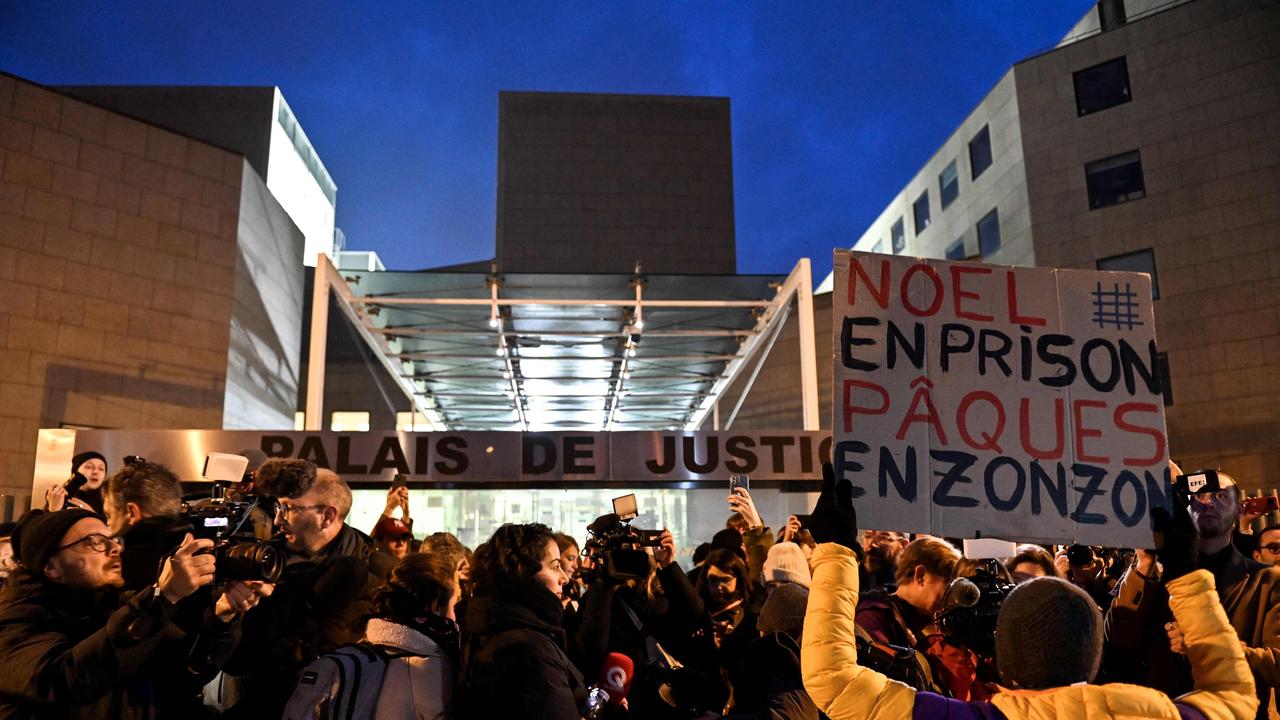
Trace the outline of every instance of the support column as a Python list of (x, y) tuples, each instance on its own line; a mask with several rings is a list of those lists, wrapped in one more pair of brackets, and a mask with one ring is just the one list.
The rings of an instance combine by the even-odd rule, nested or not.
[(799, 312), (798, 317), (798, 331), (800, 347), (800, 362), (802, 393), (803, 429), (807, 431), (820, 430), (818, 383), (816, 348), (816, 337), (814, 319), (811, 263), (809, 258), (800, 258), (799, 265), (800, 278), (796, 298)]
[(323, 404), (325, 376), (328, 319), (331, 288), (331, 276), (335, 271), (331, 262), (327, 255), (322, 253), (318, 256), (314, 276), (314, 282), (311, 309), (310, 343), (304, 426), (307, 431), (323, 431)]

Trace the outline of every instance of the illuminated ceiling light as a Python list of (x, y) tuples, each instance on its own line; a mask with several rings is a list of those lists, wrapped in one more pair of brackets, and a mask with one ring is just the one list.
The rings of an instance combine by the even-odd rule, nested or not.
[(500, 345), (496, 351), (496, 356), (501, 357), (505, 357), (506, 351), (505, 346)]
[(498, 328), (498, 318), (495, 316), (491, 316), (488, 321), (489, 328)]
[(629, 371), (622, 373), (622, 377), (624, 380), (628, 380), (632, 377), (630, 371)]
[(503, 379), (511, 379), (512, 375), (513, 374), (509, 371), (505, 371), (505, 369), (502, 374)]
[(637, 349), (633, 346), (628, 349), (627, 353), (629, 357), (635, 357), (637, 354)]
[(636, 330), (642, 330), (644, 327), (644, 322), (643, 318), (638, 315), (637, 316), (633, 326)]

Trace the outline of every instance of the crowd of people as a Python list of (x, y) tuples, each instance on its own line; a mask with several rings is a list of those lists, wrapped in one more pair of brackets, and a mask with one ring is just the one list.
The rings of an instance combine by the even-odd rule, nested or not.
[[(184, 500), (180, 479), (162, 465), (133, 457), (113, 475), (98, 452), (75, 456), (71, 482), (50, 488), (43, 508), (0, 530), (0, 718), (548, 718), (760, 718), (805, 720), (855, 718), (1268, 718), (1280, 671), (1280, 526), (1243, 533), (1241, 488), (1223, 472), (1209, 489), (1176, 496), (1172, 512), (1154, 508), (1152, 548), (1020, 545), (1005, 558), (964, 558), (956, 540), (858, 528), (857, 510), (829, 471), (815, 512), (768, 525), (745, 487), (732, 489), (724, 528), (694, 550), (687, 569), (671, 532), (633, 528), (625, 517), (604, 514), (587, 528), (552, 528), (536, 523), (503, 525), (473, 551), (448, 532), (414, 533), (407, 486), (391, 487), (383, 514), (367, 534), (347, 523), (353, 495), (340, 476), (303, 460), (272, 459), (250, 449), (250, 473), (222, 499)], [(204, 517), (229, 518), (235, 533), (209, 533)]]

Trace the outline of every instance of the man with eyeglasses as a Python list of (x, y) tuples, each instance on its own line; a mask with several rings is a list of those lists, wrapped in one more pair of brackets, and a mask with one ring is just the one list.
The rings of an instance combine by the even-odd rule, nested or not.
[[(118, 593), (124, 583), (120, 551), (123, 543), (97, 514), (77, 507), (56, 512), (33, 511), (18, 526), (12, 541), (21, 564), (0, 596), (0, 717), (134, 718), (156, 716), (154, 680), (165, 672), (156, 659), (170, 655), (164, 649), (173, 642), (193, 646), (190, 633), (173, 622), (186, 598), (214, 581), (214, 556), (205, 553), (213, 543), (188, 537), (165, 563), (156, 583), (135, 593)], [(197, 629), (203, 640), (234, 643), (236, 616), (230, 614)]]
[[(1199, 548), (1199, 568), (1213, 573), (1218, 594), (1230, 621), (1244, 647), (1246, 658), (1252, 671), (1260, 701), (1258, 718), (1266, 718), (1273, 688), (1280, 686), (1280, 568), (1247, 558), (1233, 544), (1233, 536), (1241, 511), (1241, 493), (1237, 482), (1228, 474), (1211, 469), (1179, 477), (1189, 479), (1188, 511), (1197, 529)], [(1141, 669), (1141, 675), (1114, 679), (1140, 682), (1175, 696), (1193, 689), (1181, 631), (1168, 609), (1168, 596), (1159, 583), (1161, 568), (1150, 553), (1140, 551), (1134, 564), (1122, 580), (1105, 621), (1108, 647), (1137, 661), (1126, 664), (1113, 656), (1108, 665)]]
[(1261, 563), (1274, 566), (1280, 566), (1280, 525), (1269, 525), (1259, 533), (1257, 548), (1252, 552), (1253, 559)]
[(371, 613), (373, 593), (389, 573), (395, 561), (378, 551), (373, 539), (345, 523), (352, 504), (351, 490), (338, 475), (304, 460), (271, 459), (258, 470), (257, 491), (278, 498), (275, 523), (286, 546), (289, 560), (272, 596), (264, 599), (258, 609), (245, 617), (242, 641), (226, 672), (239, 676), (240, 701), (231, 709), (231, 717), (279, 717), (296, 685), (298, 671), (318, 656), (361, 639), (364, 619)]

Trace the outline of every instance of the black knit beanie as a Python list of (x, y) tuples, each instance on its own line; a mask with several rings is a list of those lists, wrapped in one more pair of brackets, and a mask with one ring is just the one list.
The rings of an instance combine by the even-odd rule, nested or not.
[(996, 641), (997, 664), (1002, 680), (1010, 687), (1039, 690), (1092, 681), (1099, 669), (1103, 640), (1103, 622), (1099, 609), (1084, 591), (1064, 580), (1044, 577), (1018, 585), (1004, 601), (997, 620)]
[(71, 469), (73, 473), (79, 470), (81, 465), (91, 459), (100, 459), (104, 464), (104, 466), (108, 464), (105, 456), (98, 452), (94, 451), (86, 451), (75, 455), (72, 460)]
[(43, 568), (57, 551), (67, 531), (79, 521), (86, 518), (101, 518), (95, 513), (79, 508), (70, 507), (56, 512), (32, 511), (20, 521), (11, 540), (14, 554), (31, 573), (41, 577)]
[(757, 628), (764, 633), (783, 632), (798, 642), (802, 634), (809, 594), (808, 588), (798, 584), (786, 582), (771, 590), (758, 615)]

